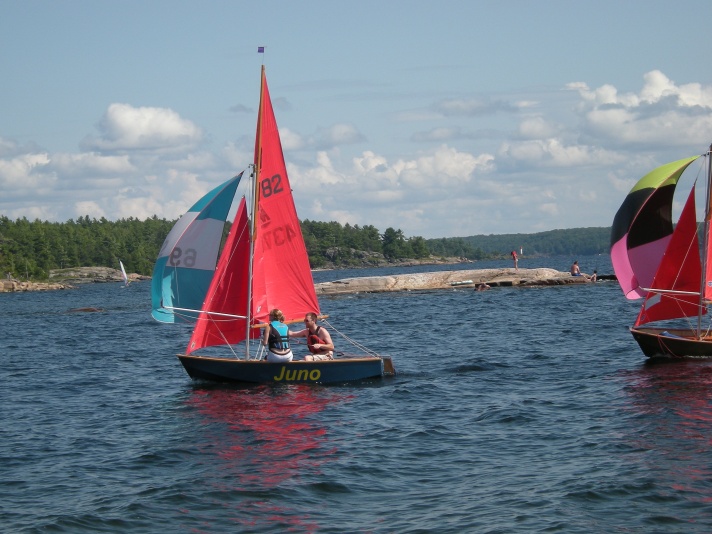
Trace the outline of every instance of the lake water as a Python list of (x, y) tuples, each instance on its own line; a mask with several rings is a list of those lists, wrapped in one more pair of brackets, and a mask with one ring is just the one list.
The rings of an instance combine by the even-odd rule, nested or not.
[[(119, 284), (90, 284), (68, 292), (0, 294), (0, 338), (3, 348), (0, 375), (0, 522), (2, 532), (200, 532), (467, 532), (490, 533), (535, 532), (712, 532), (712, 362), (648, 363), (627, 330), (640, 303), (626, 301), (615, 282), (551, 287), (498, 288), (478, 293), (466, 287), (443, 291), (353, 295), (321, 299), (322, 310), (336, 328), (394, 358), (398, 376), (341, 386), (232, 386), (191, 382), (174, 355), (183, 350), (190, 332), (184, 328), (156, 323), (150, 317), (150, 282), (141, 282), (122, 290)], [(578, 258), (584, 272), (612, 273), (608, 256)], [(573, 258), (524, 259), (519, 267), (552, 267), (567, 271)], [(315, 272), (315, 281), (387, 273), (381, 270)], [(481, 262), (456, 268), (509, 267), (511, 262)], [(103, 308), (101, 313), (67, 313), (78, 306)], [(435, 269), (423, 267), (392, 270), (401, 273)]]

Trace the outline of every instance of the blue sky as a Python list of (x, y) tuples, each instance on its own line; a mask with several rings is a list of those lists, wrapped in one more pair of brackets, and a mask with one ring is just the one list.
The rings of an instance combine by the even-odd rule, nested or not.
[(712, 42), (707, 22), (712, 10), (708, 1), (420, 1), (124, 1), (119, 2), (0, 0), (0, 215), (64, 222), (85, 215), (98, 218), (179, 217), (204, 193), (248, 166), (251, 160), (258, 99), (260, 64), (264, 61), (299, 216), (306, 219), (403, 229), (404, 235), (430, 238), (543, 231), (560, 228), (608, 226), (630, 187), (657, 164), (704, 152), (712, 139), (712, 74), (708, 57)]

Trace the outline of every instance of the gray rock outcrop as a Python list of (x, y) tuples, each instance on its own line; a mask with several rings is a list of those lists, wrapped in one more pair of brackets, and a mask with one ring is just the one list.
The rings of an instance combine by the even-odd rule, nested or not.
[(588, 276), (574, 277), (567, 272), (562, 272), (549, 268), (523, 269), (504, 268), (494, 269), (446, 271), (384, 276), (376, 276), (344, 279), (331, 282), (320, 283), (315, 285), (317, 294), (329, 295), (365, 292), (390, 292), (397, 291), (451, 289), (455, 287), (464, 288), (470, 287), (474, 289), (480, 283), (486, 283), (492, 287), (513, 286), (537, 286), (590, 283)]

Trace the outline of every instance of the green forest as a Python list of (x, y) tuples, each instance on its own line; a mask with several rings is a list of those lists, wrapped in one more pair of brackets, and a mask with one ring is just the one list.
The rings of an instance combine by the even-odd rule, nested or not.
[[(400, 229), (387, 228), (383, 233), (372, 225), (364, 226), (303, 220), (301, 226), (312, 268), (339, 267), (360, 267), (412, 259), (426, 259), (432, 256), (466, 258), (472, 260), (506, 257), (511, 250), (523, 248), (527, 255), (595, 254), (608, 252), (610, 228), (583, 228), (527, 234), (489, 235), (434, 239), (406, 237)], [(48, 279), (50, 270), (75, 267), (102, 266), (117, 268), (120, 259), (129, 271), (150, 276), (160, 248), (175, 221), (154, 217), (143, 220), (131, 218), (114, 221), (91, 219), (87, 216), (61, 223), (22, 219), (11, 220), (0, 215), (0, 272), (18, 278), (38, 280)]]

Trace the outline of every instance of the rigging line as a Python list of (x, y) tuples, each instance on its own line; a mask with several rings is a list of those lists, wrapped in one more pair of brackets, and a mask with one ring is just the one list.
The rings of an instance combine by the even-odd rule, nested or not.
[(356, 347), (373, 356), (379, 357), (378, 353), (368, 348), (341, 332), (328, 321), (326, 319), (322, 319), (322, 322), (326, 324), (342, 337)]
[(212, 318), (207, 318), (216, 328), (225, 345), (229, 348), (233, 355), (234, 357), (239, 359), (235, 351), (229, 341), (216, 323), (217, 322), (211, 319)]
[[(162, 306), (167, 310), (187, 312), (202, 314), (205, 314), (209, 316), (213, 315), (237, 319), (245, 319), (245, 316), (242, 316), (233, 314), (229, 314), (204, 310), (198, 310), (187, 308), (172, 307), (168, 306)], [(186, 314), (185, 317), (193, 317)], [(199, 320), (201, 317), (193, 318)], [(173, 313), (179, 315), (179, 314)]]

